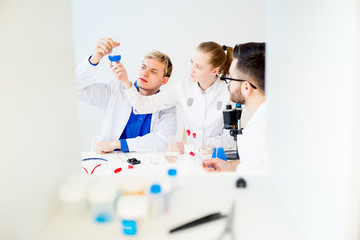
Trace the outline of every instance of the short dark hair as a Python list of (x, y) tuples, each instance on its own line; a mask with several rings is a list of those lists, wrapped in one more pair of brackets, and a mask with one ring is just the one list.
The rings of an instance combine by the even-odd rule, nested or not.
[(239, 44), (235, 46), (233, 53), (233, 57), (239, 61), (236, 66), (238, 70), (239, 70), (253, 78), (254, 84), (265, 93), (265, 43), (248, 42), (250, 43)]

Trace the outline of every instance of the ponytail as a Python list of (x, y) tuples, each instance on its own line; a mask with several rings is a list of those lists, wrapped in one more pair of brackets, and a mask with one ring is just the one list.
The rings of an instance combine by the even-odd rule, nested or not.
[(210, 56), (209, 64), (214, 68), (219, 67), (220, 69), (219, 73), (223, 78), (229, 71), (229, 70), (231, 63), (233, 59), (233, 48), (225, 45), (222, 46), (217, 43), (213, 42), (204, 42), (199, 45), (197, 49), (205, 53), (208, 53)]

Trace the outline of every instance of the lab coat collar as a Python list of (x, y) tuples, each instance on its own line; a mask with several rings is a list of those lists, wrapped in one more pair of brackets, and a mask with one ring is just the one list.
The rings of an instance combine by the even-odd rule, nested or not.
[(247, 125), (248, 126), (253, 124), (253, 122), (256, 122), (258, 118), (262, 118), (262, 116), (266, 110), (267, 106), (266, 99), (258, 108), (250, 119)]
[[(137, 85), (137, 79), (134, 83), (134, 85), (138, 92), (139, 92), (139, 89)], [(155, 93), (159, 93), (160, 92), (160, 88), (159, 90)]]
[(196, 83), (198, 88), (203, 95), (207, 94), (213, 90), (211, 89), (215, 89), (217, 88), (217, 84), (218, 86), (220, 81), (219, 77), (217, 77), (213, 84), (204, 91), (200, 88), (199, 83)]

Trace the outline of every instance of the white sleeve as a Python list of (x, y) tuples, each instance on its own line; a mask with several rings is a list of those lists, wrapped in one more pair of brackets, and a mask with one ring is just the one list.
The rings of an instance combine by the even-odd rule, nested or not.
[(137, 114), (146, 114), (151, 113), (165, 109), (177, 105), (179, 101), (179, 92), (183, 90), (181, 85), (176, 85), (164, 90), (163, 90), (156, 94), (149, 96), (144, 96), (139, 93), (133, 85), (130, 89), (124, 90), (130, 103), (136, 111)]
[(176, 110), (176, 106), (168, 109), (164, 110), (159, 113), (159, 117), (156, 122), (154, 127), (155, 131), (140, 137), (133, 138), (129, 139), (126, 139), (128, 145), (129, 151), (146, 152), (150, 152), (154, 151), (155, 147), (155, 133), (156, 131), (156, 137), (157, 151), (165, 151), (167, 147), (169, 141), (169, 137), (176, 134), (177, 127)]
[(96, 83), (96, 66), (92, 66), (86, 58), (76, 69), (76, 78), (77, 94), (79, 99), (92, 105), (103, 109), (106, 105), (110, 96), (111, 92), (109, 83)]
[[(223, 148), (228, 149), (228, 148), (232, 148), (234, 145), (235, 144), (234, 137), (230, 135), (230, 130), (225, 130), (224, 128), (224, 130), (221, 136), (222, 136), (222, 144)], [(216, 136), (214, 137), (209, 137), (204, 139), (204, 146), (212, 147), (212, 148), (216, 147)]]
[(262, 122), (253, 127), (250, 131), (244, 134), (238, 136), (238, 147), (240, 158), (240, 163), (237, 168), (237, 173), (249, 172), (254, 173), (267, 173), (268, 170), (267, 153), (266, 128), (266, 122)]

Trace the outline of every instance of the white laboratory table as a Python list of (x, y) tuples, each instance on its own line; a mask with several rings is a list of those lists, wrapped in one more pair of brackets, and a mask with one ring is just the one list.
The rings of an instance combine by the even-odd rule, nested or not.
[[(93, 152), (83, 152), (81, 155), (82, 159), (89, 158), (102, 158), (108, 160), (107, 167), (107, 172), (102, 169), (95, 169), (94, 175), (129, 175), (133, 176), (154, 175), (166, 175), (169, 168), (173, 168), (177, 169), (178, 173), (181, 174), (192, 175), (205, 174), (205, 172), (201, 166), (201, 160), (212, 157), (210, 155), (201, 155), (195, 160), (188, 160), (184, 158), (184, 155), (180, 155), (179, 160), (175, 163), (171, 163), (165, 160), (163, 151), (155, 154), (158, 164), (152, 163), (151, 158), (154, 157), (154, 153), (150, 153), (132, 152), (128, 153), (120, 152), (115, 152), (104, 154), (97, 154)], [(133, 165), (133, 168), (129, 169), (128, 167), (130, 165), (126, 162), (128, 158), (135, 158), (141, 161), (141, 164)], [(123, 169), (121, 171), (115, 174), (114, 170), (119, 168)], [(89, 167), (90, 172), (94, 165)], [(88, 164), (86, 161), (82, 164)], [(85, 171), (81, 172), (86, 175)]]
[[(148, 219), (144, 222), (141, 235), (134, 239), (154, 239), (159, 240), (164, 239), (175, 240), (216, 239), (225, 228), (226, 218), (174, 233), (168, 234), (169, 229), (195, 219), (215, 212), (228, 213), (232, 202), (236, 201), (235, 216), (233, 227), (237, 240), (268, 239), (290, 239), (294, 240), (301, 239), (301, 236), (284, 208), (278, 200), (276, 194), (268, 180), (268, 176), (242, 175), (247, 182), (247, 187), (243, 189), (235, 188), (235, 181), (240, 177), (233, 174), (217, 174), (211, 173), (196, 175), (180, 175), (178, 181), (178, 190), (174, 193), (171, 205), (171, 211), (157, 219)], [(40, 240), (87, 239), (87, 240), (104, 239), (111, 240), (128, 239), (121, 234), (119, 219), (108, 223), (93, 223), (90, 213), (69, 217), (59, 210), (53, 217), (41, 235)], [(111, 180), (116, 181), (130, 181), (141, 176), (112, 175)], [(142, 178), (152, 178), (157, 176), (148, 172)], [(84, 178), (103, 178), (101, 177), (89, 177)]]

